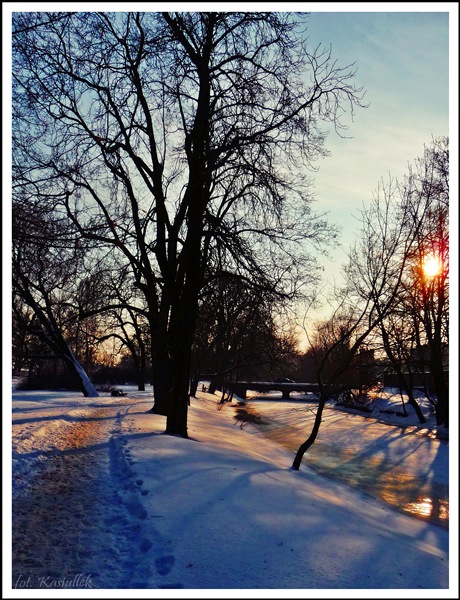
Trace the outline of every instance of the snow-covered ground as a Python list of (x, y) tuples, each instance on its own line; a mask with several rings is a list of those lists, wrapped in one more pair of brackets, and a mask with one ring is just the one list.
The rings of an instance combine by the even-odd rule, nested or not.
[[(13, 537), (4, 536), (4, 557), (12, 550), (12, 561), (4, 560), (4, 597), (33, 598), (56, 596), (61, 597), (123, 597), (127, 589), (135, 589), (135, 597), (179, 598), (200, 597), (339, 597), (387, 597), (397, 589), (398, 597), (429, 598), (458, 598), (456, 499), (451, 497), (450, 537), (447, 529), (393, 510), (389, 505), (318, 474), (303, 462), (300, 472), (291, 470), (293, 452), (250, 425), (244, 426), (236, 419), (238, 403), (219, 405), (217, 396), (200, 392), (191, 402), (189, 414), (189, 440), (163, 434), (165, 418), (148, 412), (152, 404), (151, 393), (128, 388), (126, 397), (89, 398), (66, 392), (13, 392), (13, 417), (12, 440), (5, 431), (4, 444), (12, 443), (12, 470), (4, 468), (4, 490), (10, 486), (14, 509), (3, 517), (12, 521)], [(279, 412), (280, 402), (272, 402)]]

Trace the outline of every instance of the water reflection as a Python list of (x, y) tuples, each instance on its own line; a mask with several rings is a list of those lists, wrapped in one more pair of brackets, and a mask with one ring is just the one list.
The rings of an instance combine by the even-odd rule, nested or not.
[(448, 492), (448, 486), (427, 480), (422, 482), (417, 478), (405, 473), (398, 467), (390, 471), (382, 467), (383, 461), (376, 458), (364, 458), (358, 455), (347, 461), (348, 452), (332, 456), (313, 452), (308, 458), (308, 466), (323, 475), (332, 478), (369, 494), (380, 499), (398, 509), (417, 517), (425, 519), (447, 528), (449, 515)]
[[(403, 456), (397, 464), (391, 459), (391, 453), (387, 454), (375, 448), (357, 445), (353, 447), (341, 446), (338, 442), (337, 433), (328, 439), (327, 429), (323, 430), (321, 439), (311, 446), (304, 458), (305, 464), (322, 475), (328, 477), (365, 492), (412, 516), (427, 520), (443, 527), (448, 527), (449, 512), (448, 485), (434, 481), (433, 472), (428, 469), (424, 473), (412, 474)], [(295, 453), (305, 438), (305, 431), (301, 432), (294, 426), (285, 424), (264, 416), (262, 421), (255, 420), (254, 424), (265, 436)], [(389, 430), (391, 436), (399, 434)], [(250, 409), (254, 416), (258, 412)]]
[(449, 511), (448, 502), (444, 500), (427, 498), (419, 498), (417, 502), (408, 503), (404, 506), (404, 510), (418, 516), (426, 517), (436, 521), (442, 521), (447, 524), (449, 516)]

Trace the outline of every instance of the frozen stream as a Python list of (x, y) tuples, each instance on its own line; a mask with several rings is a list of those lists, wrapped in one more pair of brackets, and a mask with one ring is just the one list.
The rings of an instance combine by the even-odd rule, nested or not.
[[(430, 437), (429, 432), (415, 427), (401, 427), (382, 423), (370, 418), (326, 407), (323, 412), (321, 427), (316, 441), (304, 455), (302, 463), (324, 475), (366, 492), (405, 512), (447, 528), (449, 516), (448, 463), (448, 442)], [(255, 427), (266, 437), (291, 450), (294, 456), (301, 443), (307, 439), (312, 429), (317, 407), (317, 403), (302, 401), (281, 401), (263, 397), (254, 397), (238, 410), (246, 410), (256, 417)]]

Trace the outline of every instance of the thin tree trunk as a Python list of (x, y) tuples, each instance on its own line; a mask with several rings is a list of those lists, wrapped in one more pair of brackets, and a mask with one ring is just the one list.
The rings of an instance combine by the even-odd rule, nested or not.
[(63, 353), (67, 364), (73, 372), (74, 372), (80, 383), (82, 391), (85, 397), (99, 397), (99, 394), (84, 369), (73, 355), (69, 348), (68, 351)]
[(322, 414), (326, 401), (328, 397), (325, 392), (321, 391), (320, 398), (313, 428), (311, 433), (309, 437), (299, 448), (297, 452), (291, 468), (295, 470), (299, 470), (302, 459), (305, 453), (311, 445), (315, 442), (320, 426), (322, 418)]
[(145, 372), (146, 371), (142, 370), (138, 372), (137, 381), (138, 392), (139, 391), (145, 391)]
[(195, 372), (192, 379), (190, 389), (190, 396), (195, 397), (197, 392), (199, 381), (199, 372)]
[(408, 397), (408, 402), (414, 409), (418, 418), (420, 423), (422, 424), (426, 422), (426, 420), (422, 413), (421, 409), (414, 396), (411, 388), (407, 389), (409, 390), (406, 390)]
[(436, 421), (438, 425), (444, 425), (447, 429), (449, 426), (449, 400), (447, 378), (443, 367), (441, 354), (439, 358), (434, 351), (430, 364), (431, 378), (432, 378), (437, 399), (436, 408)]

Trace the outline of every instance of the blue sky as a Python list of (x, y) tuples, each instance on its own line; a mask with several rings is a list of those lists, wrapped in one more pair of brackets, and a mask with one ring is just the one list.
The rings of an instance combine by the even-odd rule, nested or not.
[[(342, 226), (342, 249), (335, 250), (333, 263), (326, 261), (331, 277), (339, 272), (338, 265), (345, 261), (345, 252), (353, 241), (357, 226), (356, 217), (363, 204), (369, 202), (381, 179), (387, 180), (389, 176), (401, 178), (407, 170), (408, 164), (423, 154), (424, 144), (429, 144), (433, 137), (449, 135), (449, 40), (449, 16), (446, 4), (414, 3), (407, 4), (392, 4), (391, 12), (383, 12), (378, 4), (357, 4), (358, 12), (339, 12), (350, 5), (335, 4), (332, 12), (311, 11), (309, 33), (312, 45), (319, 43), (332, 47), (332, 52), (340, 64), (356, 63), (356, 83), (365, 87), (368, 108), (357, 110), (353, 122), (348, 119), (350, 139), (341, 139), (331, 130), (326, 145), (332, 155), (322, 160), (314, 177), (317, 196), (316, 209), (328, 210), (330, 219)], [(457, 117), (458, 105), (455, 101), (451, 124), (452, 147), (457, 136), (458, 123), (453, 119)], [(408, 6), (410, 11), (431, 9), (427, 12), (399, 12), (398, 8)], [(316, 3), (323, 10), (331, 4)]]
[[(297, 2), (289, 3), (244, 3), (222, 2), (217, 5), (211, 2), (131, 2), (128, 8), (133, 11), (184, 10), (266, 10), (301, 11), (310, 13), (308, 33), (313, 48), (320, 43), (327, 48), (331, 46), (333, 57), (343, 66), (354, 63), (357, 69), (356, 84), (365, 88), (368, 109), (357, 109), (353, 123), (348, 117), (350, 139), (342, 139), (331, 130), (325, 144), (331, 155), (318, 163), (319, 171), (313, 175), (317, 197), (315, 209), (321, 212), (329, 211), (330, 220), (343, 226), (342, 243), (344, 251), (352, 242), (357, 223), (353, 216), (371, 197), (381, 178), (402, 176), (413, 159), (423, 154), (423, 144), (429, 144), (432, 136), (449, 135), (449, 80), (456, 98), (451, 98), (451, 138), (458, 130), (458, 94), (457, 90), (458, 50), (458, 2), (362, 3)], [(11, 2), (4, 4), (3, 11), (32, 10), (75, 10), (76, 2), (44, 3)], [(125, 6), (117, 4), (80, 2), (78, 10), (126, 10)], [(346, 258), (339, 249), (334, 255), (334, 265)], [(449, 65), (449, 42), (453, 59)], [(456, 149), (456, 140), (453, 136), (452, 150)], [(449, 40), (449, 17), (451, 29)]]

